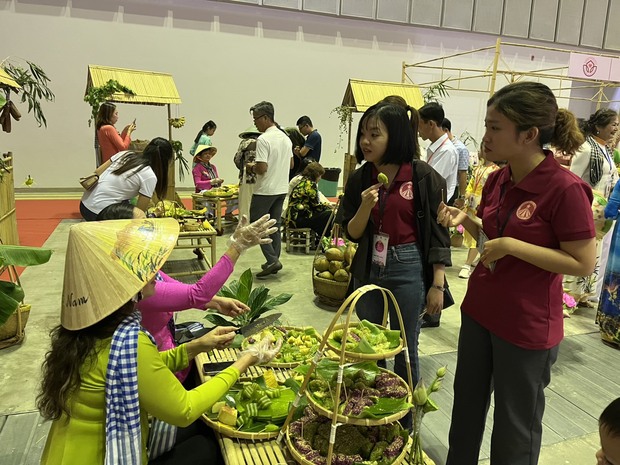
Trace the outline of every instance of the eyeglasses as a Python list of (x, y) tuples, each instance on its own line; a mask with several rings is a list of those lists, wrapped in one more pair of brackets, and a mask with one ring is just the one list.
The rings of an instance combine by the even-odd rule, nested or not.
[(300, 125), (299, 124), (298, 129), (300, 132), (303, 128), (307, 126), (307, 124), (302, 124), (304, 125)]
[(255, 117), (253, 117), (253, 121), (255, 122), (259, 119), (267, 115), (265, 114)]

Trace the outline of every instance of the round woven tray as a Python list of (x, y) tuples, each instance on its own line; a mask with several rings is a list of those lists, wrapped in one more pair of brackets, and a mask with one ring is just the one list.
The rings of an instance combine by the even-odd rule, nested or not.
[[(395, 348), (388, 351), (372, 354), (361, 353), (345, 351), (345, 358), (352, 360), (380, 360), (390, 358), (402, 351), (403, 347), (403, 342), (402, 338), (399, 338), (399, 345)], [(337, 354), (340, 354), (341, 349), (331, 344), (331, 339), (326, 335), (322, 336), (327, 338), (326, 345)], [(333, 327), (332, 332), (336, 330), (341, 329), (346, 325), (343, 324), (338, 324)], [(358, 323), (352, 323), (348, 325), (351, 328), (358, 326)], [(387, 329), (380, 325), (375, 325), (382, 329)]]
[[(378, 419), (361, 418), (351, 417), (340, 414), (337, 415), (337, 422), (361, 426), (378, 426), (392, 423), (404, 417), (410, 410), (406, 409), (388, 416)], [(306, 396), (309, 404), (321, 415), (331, 418), (334, 412), (325, 408), (316, 401), (310, 391), (306, 389)], [(410, 388), (404, 380), (388, 370), (380, 368), (380, 372), (387, 372), (399, 378), (402, 386), (406, 387), (407, 391), (406, 401), (411, 403), (412, 395)]]
[[(313, 358), (317, 351), (307, 354), (307, 357), (305, 359), (298, 361), (286, 363), (275, 362), (274, 359), (270, 362), (266, 364), (262, 365), (263, 366), (277, 368), (293, 368), (305, 363), (309, 360)], [(315, 328), (311, 327), (303, 327), (283, 326), (279, 326), (282, 328), (288, 330), (297, 330), (304, 331), (309, 328), (312, 328), (317, 339), (320, 346), (322, 339), (321, 335), (317, 332)]]
[(255, 440), (271, 439), (277, 437), (279, 433), (279, 431), (270, 432), (254, 433), (238, 431), (238, 430), (228, 425), (223, 424), (218, 421), (211, 420), (207, 415), (203, 414), (202, 417), (206, 424), (210, 427), (224, 436), (232, 438)]
[[(299, 453), (293, 444), (289, 434), (289, 431), (287, 427), (286, 436), (286, 443), (290, 453), (294, 460), (299, 463), (303, 465), (314, 465), (314, 463), (307, 460)], [(411, 436), (404, 446), (401, 452), (394, 460), (390, 465), (397, 465), (402, 463), (411, 447), (411, 440)]]

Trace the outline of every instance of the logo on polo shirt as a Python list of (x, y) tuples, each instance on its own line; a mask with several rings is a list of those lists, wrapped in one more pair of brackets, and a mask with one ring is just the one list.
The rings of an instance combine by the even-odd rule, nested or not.
[(413, 191), (412, 182), (410, 181), (402, 184), (399, 190), (399, 192), (402, 198), (408, 200), (412, 200), (413, 198)]
[(531, 218), (537, 206), (533, 201), (524, 201), (518, 208), (516, 214), (517, 218), (523, 220), (527, 220)]

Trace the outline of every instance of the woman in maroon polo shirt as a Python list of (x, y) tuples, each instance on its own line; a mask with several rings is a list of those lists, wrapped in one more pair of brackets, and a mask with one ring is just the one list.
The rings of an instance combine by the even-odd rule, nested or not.
[(578, 177), (560, 166), (549, 151), (543, 150), (544, 144), (550, 143), (567, 153), (574, 153), (580, 141), (575, 118), (571, 113), (558, 107), (552, 91), (542, 83), (518, 82), (502, 88), (488, 100), (483, 142), (488, 160), (507, 160), (508, 166), (489, 175), (477, 212), (478, 218), (469, 217), (458, 209), (442, 205), (438, 212), (438, 220), (445, 226), (464, 225), (482, 249), (480, 262), (471, 275), (467, 292), (461, 307), (461, 322), (447, 465), (477, 464), (491, 394), (494, 390), (495, 408), (491, 443), (491, 464), (532, 465), (537, 463), (541, 444), (542, 420), (545, 403), (544, 390), (550, 381), (551, 367), (556, 360), (559, 344), (563, 336), (562, 274), (585, 276), (593, 271), (595, 260), (595, 233), (591, 209), (592, 195), (590, 187)]
[[(350, 271), (356, 288), (371, 283), (392, 290), (401, 310), (414, 383), (418, 381), (418, 339), (421, 321), (420, 316), (424, 309), (431, 314), (439, 313), (444, 306), (445, 266), (451, 266), (450, 240), (448, 230), (437, 222), (436, 213), (446, 189), (445, 180), (425, 162), (419, 160), (419, 152), (417, 142), (416, 109), (407, 107), (414, 117), (410, 121), (403, 107), (387, 103), (379, 103), (369, 108), (363, 115), (358, 128), (355, 154), (358, 162), (367, 161), (349, 177), (339, 212), (339, 219), (349, 238), (359, 243)], [(357, 316), (380, 324), (383, 316), (383, 300), (379, 292), (364, 294), (357, 304)], [(401, 353), (395, 358), (395, 373), (407, 380), (405, 356)], [(389, 316), (392, 329), (401, 329), (395, 310), (390, 304)], [(409, 414), (401, 422), (405, 428), (411, 427), (411, 418)], [(387, 183), (378, 182), (379, 172), (387, 176)]]

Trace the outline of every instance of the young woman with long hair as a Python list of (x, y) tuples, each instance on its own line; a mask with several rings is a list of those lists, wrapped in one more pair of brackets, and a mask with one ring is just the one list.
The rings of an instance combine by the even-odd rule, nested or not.
[(131, 134), (136, 128), (135, 121), (124, 127), (123, 131), (119, 134), (115, 127), (115, 125), (118, 120), (118, 111), (116, 105), (110, 102), (104, 102), (100, 107), (98, 111), (95, 123), (97, 140), (101, 155), (100, 165), (109, 160), (114, 154), (128, 149), (131, 142)]
[(212, 146), (211, 136), (216, 132), (217, 126), (215, 122), (211, 120), (206, 122), (196, 136), (193, 144), (189, 151), (190, 155), (195, 156), (197, 147), (201, 145), (205, 145)]
[(100, 176), (98, 182), (93, 189), (84, 192), (80, 205), (80, 212), (86, 221), (96, 221), (97, 214), (107, 206), (122, 201), (129, 201), (137, 196), (136, 206), (142, 210), (146, 211), (154, 193), (160, 199), (164, 198), (168, 187), (168, 169), (173, 157), (172, 146), (168, 140), (161, 138), (154, 138), (145, 148), (143, 152), (120, 152), (112, 157), (107, 168)]

